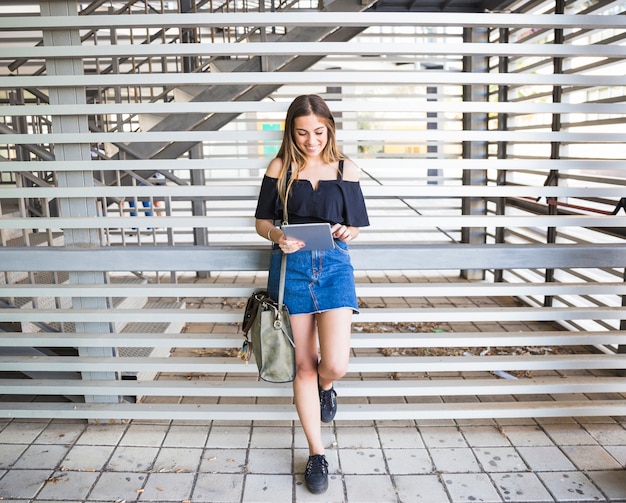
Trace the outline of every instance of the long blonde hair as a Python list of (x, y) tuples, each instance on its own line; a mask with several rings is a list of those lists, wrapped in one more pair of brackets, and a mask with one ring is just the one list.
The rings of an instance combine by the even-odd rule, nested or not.
[[(279, 193), (285, 209), (287, 208), (287, 198), (294, 180), (298, 178), (298, 174), (306, 166), (306, 155), (298, 146), (295, 140), (295, 119), (304, 116), (314, 115), (327, 127), (327, 143), (322, 152), (322, 160), (328, 164), (336, 162), (344, 158), (337, 145), (335, 120), (325, 101), (319, 95), (300, 95), (294, 99), (288, 109), (285, 121), (285, 126), (281, 146), (276, 157), (282, 160), (282, 165), (278, 180)], [(292, 171), (291, 178), (287, 180), (290, 167)]]

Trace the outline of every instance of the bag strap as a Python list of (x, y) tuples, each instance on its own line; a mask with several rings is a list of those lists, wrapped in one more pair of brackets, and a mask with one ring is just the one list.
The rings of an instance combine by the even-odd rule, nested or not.
[[(286, 262), (287, 258), (286, 254), (282, 253), (279, 286), (279, 293), (277, 301), (279, 311), (282, 311), (283, 304), (284, 298), (285, 282), (286, 278)], [(288, 195), (286, 192), (285, 197), (285, 202), (283, 210), (283, 220), (282, 224), (284, 225), (288, 224), (288, 212), (287, 208), (288, 200)], [(287, 187), (289, 180), (291, 177), (291, 168), (289, 168), (288, 173), (288, 178), (285, 183), (285, 191)]]
[(281, 261), (280, 281), (279, 286), (278, 306), (279, 310), (282, 310), (283, 305), (285, 285), (286, 267), (286, 256), (283, 252), (283, 255)]

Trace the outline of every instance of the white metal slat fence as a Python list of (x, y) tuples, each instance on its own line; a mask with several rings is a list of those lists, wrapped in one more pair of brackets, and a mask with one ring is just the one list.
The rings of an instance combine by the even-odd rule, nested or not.
[[(52, 173), (52, 188), (26, 186), (0, 190), (2, 200), (68, 201), (169, 199), (177, 209), (166, 216), (123, 217), (124, 205), (112, 216), (30, 216), (2, 213), (0, 232), (63, 229), (134, 233), (133, 242), (102, 242), (108, 249), (89, 251), (18, 249), (0, 249), (0, 259), (7, 271), (88, 271), (89, 253), (102, 273), (141, 271), (233, 271), (243, 259), (251, 272), (262, 271), (266, 253), (253, 250), (265, 244), (252, 232), (252, 218), (228, 209), (227, 201), (239, 201), (239, 212), (251, 210), (269, 146), (275, 145), (280, 133), (256, 130), (263, 124), (279, 124), (291, 96), (306, 89), (343, 100), (330, 103), (338, 117), (342, 146), (367, 173), (362, 182), (374, 223), (353, 250), (356, 268), (401, 274), (408, 270), (481, 268), (485, 270), (571, 267), (586, 270), (591, 282), (524, 283), (512, 294), (574, 299), (593, 294), (608, 299), (593, 306), (569, 304), (556, 307), (480, 306), (482, 296), (510, 296), (512, 285), (457, 283), (445, 285), (360, 285), (361, 299), (381, 298), (386, 306), (420, 297), (431, 300), (465, 296), (475, 301), (473, 307), (365, 308), (359, 321), (381, 324), (446, 322), (479, 324), (482, 320), (521, 322), (604, 319), (609, 329), (572, 336), (566, 332), (523, 332), (536, 345), (608, 347), (608, 354), (521, 357), (451, 356), (445, 361), (436, 357), (376, 356), (358, 351), (436, 345), (458, 352), (460, 348), (490, 346), (499, 342), (509, 348), (522, 343), (493, 329), (476, 336), (458, 326), (455, 334), (355, 334), (351, 376), (341, 388), (345, 396), (365, 400), (344, 410), (340, 418), (461, 417), (496, 417), (581, 414), (604, 415), (625, 413), (621, 381), (591, 376), (624, 368), (623, 359), (609, 350), (625, 342), (619, 327), (624, 285), (617, 276), (611, 281), (593, 281), (593, 270), (608, 269), (619, 272), (626, 262), (619, 235), (604, 247), (531, 244), (523, 250), (488, 242), (468, 248), (447, 239), (442, 231), (485, 227), (488, 235), (500, 227), (522, 235), (567, 226), (570, 232), (593, 226), (597, 234), (624, 227), (624, 217), (583, 212), (576, 214), (463, 215), (459, 206), (444, 209), (446, 200), (516, 198), (601, 198), (619, 203), (622, 186), (603, 174), (600, 186), (498, 185), (461, 185), (458, 173), (480, 168), (514, 173), (582, 170), (624, 172), (622, 155), (599, 153), (597, 158), (552, 159), (512, 155), (504, 159), (458, 159), (461, 142), (518, 145), (540, 144), (542, 150), (553, 142), (618, 146), (624, 137), (613, 129), (576, 132), (528, 126), (513, 131), (461, 130), (460, 115), (473, 113), (554, 114), (599, 114), (624, 116), (624, 105), (590, 101), (579, 103), (546, 103), (540, 95), (553, 86), (624, 88), (626, 80), (611, 69), (624, 55), (621, 45), (496, 44), (489, 56), (516, 57), (540, 52), (544, 60), (598, 55), (613, 59), (588, 74), (515, 73), (505, 74), (456, 73), (448, 71), (389, 71), (380, 57), (381, 72), (361, 71), (354, 51), (407, 56), (413, 61), (483, 56), (488, 43), (431, 44), (418, 54), (408, 51), (417, 45), (386, 43), (314, 45), (309, 52), (345, 55), (347, 68), (329, 73), (321, 60), (311, 71), (271, 73), (140, 74), (0, 77), (0, 87), (8, 90), (27, 85), (45, 92), (50, 85), (62, 89), (141, 86), (158, 90), (167, 85), (282, 84), (277, 102), (215, 103), (122, 103), (6, 106), (5, 117), (52, 118), (52, 129), (5, 132), (7, 167), (14, 175)], [(262, 396), (289, 401), (288, 389), (255, 383), (253, 368), (243, 370), (236, 358), (188, 360), (174, 353), (169, 359), (99, 357), (102, 370), (197, 371), (207, 376), (206, 383), (178, 386), (169, 376), (153, 383), (104, 380), (68, 383), (58, 379), (7, 382), (5, 394), (94, 395), (93, 386), (112, 396), (136, 395), (148, 397), (148, 404), (2, 404), (0, 414), (28, 417), (188, 417), (283, 419), (294, 414), (290, 405), (247, 404)], [(2, 309), (0, 321), (24, 323), (99, 321), (110, 323), (135, 320), (220, 323), (218, 332), (193, 342), (208, 350), (230, 349), (240, 314), (236, 309), (151, 311), (144, 309)], [(522, 29), (528, 27), (605, 30), (624, 27), (624, 16), (479, 15), (333, 14), (333, 24), (340, 19), (351, 25), (436, 27), (453, 26)], [(141, 143), (202, 140), (207, 159), (85, 161), (59, 159), (48, 163), (14, 161), (14, 152), (35, 142), (70, 147), (84, 143)], [(54, 115), (180, 114), (191, 111), (246, 114), (223, 131), (78, 131), (57, 135)], [(152, 171), (158, 168), (192, 184), (191, 170), (204, 170), (207, 186), (150, 186), (62, 187), (54, 183), (54, 173)], [(162, 15), (14, 18), (10, 26), (0, 19), (0, 29), (59, 29), (184, 25), (189, 19), (174, 14)], [(47, 371), (75, 365), (77, 370), (96, 370), (88, 339), (80, 342), (68, 331), (68, 346), (87, 350), (80, 356), (49, 357), (10, 353), (0, 359), (0, 367), (8, 371)], [(325, 12), (299, 15), (237, 13), (223, 18), (232, 24), (317, 26), (330, 22)], [(127, 55), (140, 46), (81, 47), (73, 53), (63, 47), (25, 48), (23, 56), (73, 58), (91, 66), (90, 58)], [(533, 92), (522, 102), (458, 102), (461, 86), (524, 86)], [(0, 297), (90, 298), (89, 285), (43, 285), (0, 288)], [(95, 286), (103, 297), (186, 297), (189, 287), (166, 284), (127, 287), (108, 283)], [(189, 407), (159, 403), (157, 396), (239, 397), (236, 404)], [(210, 53), (222, 46), (141, 46), (145, 58)], [(189, 262), (183, 246), (193, 229), (203, 229), (209, 237), (208, 259)], [(210, 299), (242, 298), (256, 285), (248, 282), (236, 292), (226, 286), (194, 285), (194, 296)], [(468, 371), (477, 383), (470, 394), (464, 379), (452, 379), (440, 387), (423, 372)], [(176, 347), (178, 336), (126, 334), (140, 347)], [(495, 370), (523, 370), (550, 376), (498, 381), (475, 379)], [(479, 403), (481, 397), (508, 394), (551, 396), (548, 402), (498, 400), (495, 404)], [(289, 47), (270, 42), (243, 47), (241, 54), (272, 56)], [(122, 332), (93, 336), (98, 347), (121, 347)], [(426, 113), (451, 116), (446, 129), (428, 130)], [(20, 335), (6, 335), (0, 344), (6, 349), (39, 347), (28, 333), (31, 345), (19, 344)], [(243, 255), (230, 243), (219, 242), (219, 233), (234, 231), (245, 247)], [(369, 403), (372, 396), (406, 397), (403, 405)], [(452, 395), (480, 397), (459, 404), (445, 404), (440, 397)], [(438, 247), (421, 243), (419, 231), (433, 231)], [(438, 86), (442, 100), (427, 102), (426, 86)], [(192, 199), (204, 201), (206, 215), (191, 215)], [(214, 16), (194, 16), (193, 23), (208, 26), (220, 21)], [(386, 382), (385, 378), (400, 368), (412, 377)], [(431, 405), (411, 403), (415, 396), (440, 398)], [(593, 394), (610, 391), (611, 400), (593, 400)], [(244, 384), (229, 379), (234, 371), (248, 379)], [(575, 393), (575, 400), (559, 400), (560, 393)], [(586, 370), (588, 378), (572, 378), (571, 373)], [(454, 103), (444, 100), (448, 88), (453, 89)], [(206, 203), (211, 200), (224, 203), (215, 210)], [(326, 87), (340, 84), (339, 94)], [(42, 345), (51, 334), (41, 333)]]

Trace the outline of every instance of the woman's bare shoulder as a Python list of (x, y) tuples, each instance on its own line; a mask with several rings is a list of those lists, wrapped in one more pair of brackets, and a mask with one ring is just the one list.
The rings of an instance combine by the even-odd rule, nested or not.
[(280, 174), (280, 172), (282, 168), (282, 159), (278, 158), (274, 158), (269, 164), (266, 170), (266, 176), (268, 176), (274, 178), (278, 178)]
[(358, 166), (350, 159), (346, 158), (344, 159), (343, 174), (343, 179), (347, 181), (358, 181), (360, 174), (360, 170)]

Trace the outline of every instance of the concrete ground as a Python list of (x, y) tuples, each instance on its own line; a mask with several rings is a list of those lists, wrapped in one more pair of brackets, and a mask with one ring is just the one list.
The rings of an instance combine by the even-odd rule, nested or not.
[(75, 420), (0, 420), (0, 498), (2, 503), (189, 502), (277, 503), (288, 502), (411, 503), (484, 502), (626, 502), (626, 420), (606, 417), (539, 420), (392, 421), (367, 424), (337, 422), (323, 427), (331, 473), (330, 487), (325, 495), (313, 496), (304, 487), (302, 474), (307, 456), (306, 444), (299, 425), (292, 422), (264, 424), (257, 422), (226, 423), (217, 421), (202, 423), (132, 421), (125, 424), (91, 424)]

